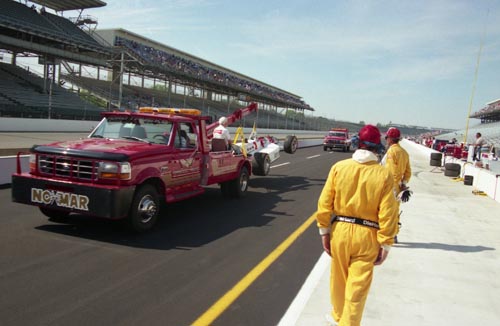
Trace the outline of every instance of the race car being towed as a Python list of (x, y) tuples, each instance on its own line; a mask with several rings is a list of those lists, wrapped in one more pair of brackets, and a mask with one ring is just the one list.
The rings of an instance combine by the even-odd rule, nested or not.
[[(294, 154), (298, 147), (298, 141), (296, 135), (288, 135), (282, 146), (276, 137), (268, 135), (258, 137), (255, 128), (254, 128), (250, 136), (246, 139), (242, 137), (243, 142), (235, 142), (234, 144), (242, 149), (250, 157), (252, 157), (252, 170), (253, 174), (258, 175), (265, 176), (269, 174), (271, 163), (275, 162), (280, 156), (280, 151), (283, 150), (287, 153)], [(238, 137), (243, 134), (240, 128), (236, 134), (235, 141), (237, 141)]]

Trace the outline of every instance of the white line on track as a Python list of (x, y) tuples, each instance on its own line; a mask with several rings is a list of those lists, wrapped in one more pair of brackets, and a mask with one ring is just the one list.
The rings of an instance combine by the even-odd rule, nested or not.
[(285, 162), (287, 163), (284, 163), (272, 166), (269, 168), (274, 168), (290, 164), (290, 162)]
[(311, 157), (306, 157), (306, 159), (310, 159), (315, 158), (320, 156), (320, 154), (316, 154), (318, 155), (309, 156)]

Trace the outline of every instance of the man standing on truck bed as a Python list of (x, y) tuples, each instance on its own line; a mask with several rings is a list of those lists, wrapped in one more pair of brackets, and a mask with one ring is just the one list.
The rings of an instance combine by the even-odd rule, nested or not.
[(218, 139), (224, 139), (226, 142), (226, 149), (227, 147), (228, 149), (231, 144), (230, 134), (227, 128), (228, 122), (227, 118), (222, 116), (219, 120), (219, 126), (214, 129), (213, 134), (213, 138)]

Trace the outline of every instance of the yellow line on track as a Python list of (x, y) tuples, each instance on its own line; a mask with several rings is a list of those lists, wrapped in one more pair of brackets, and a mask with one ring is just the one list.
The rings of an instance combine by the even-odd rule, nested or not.
[(216, 319), (260, 276), (260, 275), (290, 247), (294, 242), (315, 220), (314, 215), (312, 215), (285, 240), (244, 277), (230, 290), (225, 294), (204, 313), (195, 321), (190, 325), (194, 326), (208, 326)]

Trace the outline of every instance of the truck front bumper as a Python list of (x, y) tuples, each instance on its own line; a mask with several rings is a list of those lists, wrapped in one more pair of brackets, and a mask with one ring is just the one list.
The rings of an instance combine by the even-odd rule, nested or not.
[(27, 174), (14, 174), (12, 177), (12, 201), (14, 202), (72, 212), (82, 214), (112, 219), (118, 219), (127, 217), (136, 186), (117, 186), (75, 183), (66, 182), (38, 177)]

